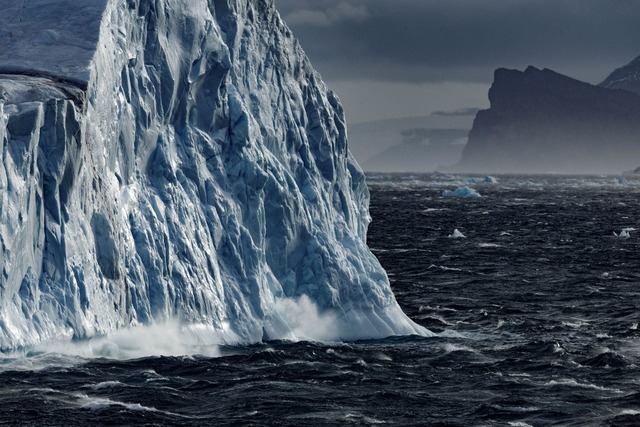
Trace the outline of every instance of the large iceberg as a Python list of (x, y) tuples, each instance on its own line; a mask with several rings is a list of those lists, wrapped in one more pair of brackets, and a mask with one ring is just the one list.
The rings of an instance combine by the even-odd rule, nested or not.
[(383, 269), (366, 245), (368, 193), (363, 174), (347, 149), (344, 112), (336, 96), (327, 89), (269, 0), (0, 0), (0, 143), (0, 350), (63, 339), (84, 339), (128, 327), (176, 320), (193, 327), (219, 343), (248, 343), (266, 339), (295, 338), (300, 318), (291, 320), (292, 312), (304, 317), (309, 310), (326, 320), (322, 339), (354, 339), (429, 333), (408, 319), (397, 304)]

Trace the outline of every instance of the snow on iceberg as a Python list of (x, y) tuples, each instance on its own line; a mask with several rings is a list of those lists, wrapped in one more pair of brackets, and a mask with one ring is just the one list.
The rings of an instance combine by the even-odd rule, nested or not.
[[(327, 89), (275, 9), (273, 1), (231, 0), (72, 0), (19, 2), (0, 0), (0, 38), (12, 48), (0, 53), (0, 71), (8, 95), (0, 100), (0, 195), (0, 349), (9, 349), (53, 340), (107, 336), (118, 329), (176, 321), (181, 325), (194, 325), (214, 343), (246, 343), (269, 339), (346, 339), (377, 338), (400, 334), (430, 334), (401, 313), (385, 273), (366, 245), (368, 193), (363, 174), (347, 149), (344, 112), (338, 98)], [(301, 318), (310, 310), (329, 333), (310, 328)]]
[(443, 197), (448, 197), (469, 198), (478, 198), (482, 196), (475, 190), (467, 186), (462, 186), (464, 187), (460, 187), (453, 191), (446, 190), (442, 192)]

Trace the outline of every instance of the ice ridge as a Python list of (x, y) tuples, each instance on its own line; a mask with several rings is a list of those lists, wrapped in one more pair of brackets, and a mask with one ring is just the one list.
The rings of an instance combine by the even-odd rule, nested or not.
[[(0, 54), (0, 68), (13, 73), (0, 78), (0, 283), (0, 349), (7, 350), (53, 340), (90, 338), (124, 328), (177, 320), (218, 343), (246, 343), (269, 339), (297, 339), (296, 330), (305, 330), (305, 338), (354, 340), (402, 334), (429, 334), (403, 314), (394, 297), (385, 273), (366, 245), (368, 221), (368, 192), (363, 174), (348, 150), (344, 113), (338, 98), (326, 88), (270, 0), (71, 0), (20, 2), (0, 0), (12, 17), (33, 17), (0, 29), (0, 42), (17, 50)], [(81, 34), (55, 25), (63, 7), (67, 21), (84, 20)], [(325, 327), (317, 336), (304, 323), (310, 309)], [(25, 12), (18, 5), (38, 8)]]

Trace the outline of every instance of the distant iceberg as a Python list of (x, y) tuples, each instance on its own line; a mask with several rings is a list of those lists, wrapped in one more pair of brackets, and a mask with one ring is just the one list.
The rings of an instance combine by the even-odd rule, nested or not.
[(630, 233), (631, 231), (635, 231), (635, 228), (623, 228), (619, 234), (618, 235), (615, 231), (613, 232), (614, 236), (625, 239), (627, 239), (631, 237)]
[(486, 176), (484, 177), (470, 177), (465, 181), (469, 184), (496, 184), (499, 182), (498, 181), (495, 177), (491, 176)]
[(481, 196), (477, 191), (467, 186), (462, 186), (464, 187), (460, 187), (453, 191), (446, 190), (442, 193), (443, 197), (447, 197), (470, 198), (480, 198)]
[(454, 229), (453, 233), (447, 237), (454, 239), (458, 239), (465, 238), (467, 237), (461, 233), (458, 229)]

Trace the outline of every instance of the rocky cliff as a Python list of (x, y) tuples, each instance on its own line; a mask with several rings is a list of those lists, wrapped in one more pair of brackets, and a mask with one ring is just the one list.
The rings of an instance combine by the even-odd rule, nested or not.
[(546, 172), (569, 173), (617, 173), (636, 166), (640, 161), (640, 96), (631, 92), (600, 87), (581, 82), (546, 69), (542, 70), (530, 67), (523, 71), (500, 69), (496, 71), (493, 85), (489, 93), (491, 108), (478, 113), (469, 136), (469, 140), (457, 169), (472, 172), (542, 173)]

